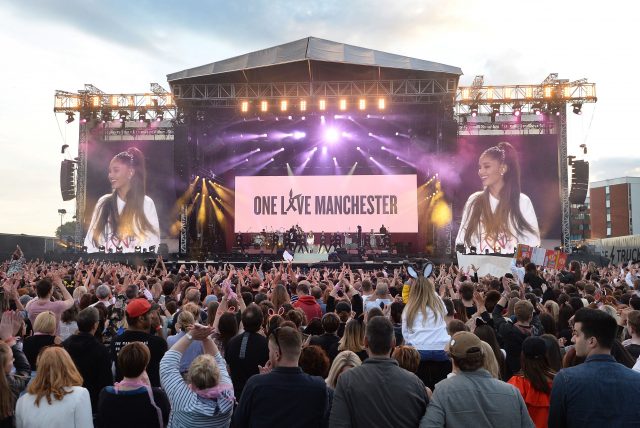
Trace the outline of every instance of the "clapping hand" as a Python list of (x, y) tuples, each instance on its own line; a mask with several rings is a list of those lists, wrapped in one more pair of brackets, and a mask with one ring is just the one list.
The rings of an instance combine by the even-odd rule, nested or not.
[(210, 336), (214, 332), (214, 328), (209, 326), (205, 326), (197, 323), (190, 328), (189, 332), (192, 336), (194, 340), (200, 341), (204, 340)]

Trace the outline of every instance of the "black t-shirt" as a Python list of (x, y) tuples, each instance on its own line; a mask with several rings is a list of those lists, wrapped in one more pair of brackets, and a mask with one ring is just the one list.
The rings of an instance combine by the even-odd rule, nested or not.
[(36, 371), (36, 363), (39, 352), (45, 347), (53, 345), (55, 340), (55, 336), (51, 335), (41, 334), (37, 334), (39, 335), (30, 336), (25, 339), (23, 345), (23, 351), (29, 362), (32, 371)]
[(523, 282), (530, 285), (533, 289), (538, 288), (542, 289), (542, 284), (546, 282), (545, 281), (537, 275), (533, 273), (526, 273), (524, 277), (524, 278)]
[(629, 345), (624, 348), (630, 353), (634, 360), (637, 360), (640, 356), (640, 345), (632, 344)]
[[(157, 411), (152, 404), (148, 392), (145, 388), (140, 388), (135, 390), (121, 391), (116, 393), (113, 387), (105, 387), (100, 393), (98, 407), (98, 426), (105, 428), (113, 427), (116, 428), (136, 428), (140, 427), (151, 428), (162, 427), (159, 423)], [(170, 409), (170, 403), (166, 394), (161, 388), (152, 388), (155, 405), (160, 408), (163, 419), (163, 427), (168, 424)]]
[(160, 382), (159, 369), (160, 361), (167, 350), (167, 342), (163, 339), (159, 337), (151, 335), (145, 332), (126, 330), (123, 334), (116, 336), (111, 343), (111, 356), (116, 365), (116, 382), (122, 379), (117, 363), (117, 356), (121, 348), (132, 342), (142, 342), (149, 348), (151, 356), (150, 361), (147, 367), (147, 373), (152, 386), (157, 387), (161, 387)]
[[(245, 332), (230, 339), (225, 350), (225, 359), (228, 364), (236, 398), (239, 399), (246, 383), (249, 378), (254, 375), (259, 373), (258, 365), (264, 366), (269, 357), (268, 342), (266, 338), (260, 334)], [(240, 356), (243, 346), (243, 341), (246, 335), (246, 344), (244, 347), (244, 355)]]

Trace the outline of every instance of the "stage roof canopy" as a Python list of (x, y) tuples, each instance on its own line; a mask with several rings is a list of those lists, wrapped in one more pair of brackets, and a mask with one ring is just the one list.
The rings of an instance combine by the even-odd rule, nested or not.
[(463, 72), (459, 67), (363, 48), (313, 37), (308, 37), (303, 39), (170, 74), (166, 77), (169, 83), (238, 83), (269, 82), (364, 80), (397, 79), (422, 79), (437, 76), (459, 77)]

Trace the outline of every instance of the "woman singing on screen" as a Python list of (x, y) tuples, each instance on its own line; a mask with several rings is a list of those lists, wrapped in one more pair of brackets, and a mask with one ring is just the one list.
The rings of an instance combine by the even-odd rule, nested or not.
[(534, 246), (540, 246), (540, 238), (537, 219), (531, 200), (521, 192), (520, 179), (520, 167), (515, 150), (507, 141), (485, 150), (479, 158), (478, 171), (484, 190), (471, 195), (465, 204), (460, 228), (455, 243), (477, 248), (478, 253), (484, 253), (487, 249), (492, 252), (502, 249), (509, 253), (515, 250), (519, 243)]
[(105, 246), (105, 251), (116, 251), (120, 246), (123, 252), (134, 252), (136, 246), (143, 248), (158, 246), (160, 242), (158, 218), (154, 202), (151, 198), (145, 195), (146, 183), (146, 172), (144, 156), (141, 151), (136, 148), (131, 148), (114, 156), (109, 165), (108, 177), (112, 187), (112, 193), (103, 196), (97, 201), (89, 228), (84, 243), (88, 252), (97, 252), (101, 246)]

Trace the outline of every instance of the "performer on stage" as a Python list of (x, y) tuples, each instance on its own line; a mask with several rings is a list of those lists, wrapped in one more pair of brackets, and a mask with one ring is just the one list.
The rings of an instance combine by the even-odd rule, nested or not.
[(236, 236), (236, 247), (239, 247), (242, 253), (246, 252), (245, 251), (243, 239), (243, 237), (241, 233), (237, 233)]
[(385, 227), (383, 223), (379, 231), (379, 233), (385, 235), (387, 233), (387, 229)]
[(534, 208), (529, 197), (521, 192), (520, 181), (520, 167), (516, 151), (508, 142), (501, 142), (497, 146), (491, 147), (483, 152), (479, 159), (479, 165), (478, 174), (485, 189), (471, 195), (466, 202), (463, 213), (460, 228), (457, 235), (456, 244), (463, 244), (468, 247), (475, 246), (479, 252), (492, 251), (497, 247), (506, 248), (514, 248), (520, 243), (536, 247), (540, 245), (540, 237), (537, 219)]
[(298, 249), (302, 250), (302, 252), (309, 252), (307, 245), (305, 232), (298, 226), (300, 225), (296, 225), (296, 240), (297, 244), (295, 250), (294, 248), (294, 252), (298, 252)]
[(326, 245), (326, 238), (325, 233), (326, 232), (322, 231), (320, 237), (320, 245), (318, 249), (319, 254), (320, 253), (322, 249), (323, 248), (324, 248), (326, 253), (330, 252), (329, 251), (328, 247)]
[(362, 228), (359, 224), (357, 227), (357, 244), (358, 248), (362, 248), (363, 246)]
[(108, 177), (112, 187), (112, 192), (101, 197), (96, 203), (84, 243), (89, 253), (100, 251), (99, 247), (103, 246), (107, 252), (121, 248), (124, 253), (135, 252), (135, 247), (147, 248), (160, 245), (159, 223), (154, 201), (146, 194), (146, 170), (144, 157), (141, 151), (136, 148), (131, 148), (114, 156), (109, 164)]
[(308, 247), (309, 251), (308, 249), (309, 252), (313, 252), (314, 247), (315, 243), (315, 236), (312, 230), (307, 234), (306, 239), (306, 243)]

